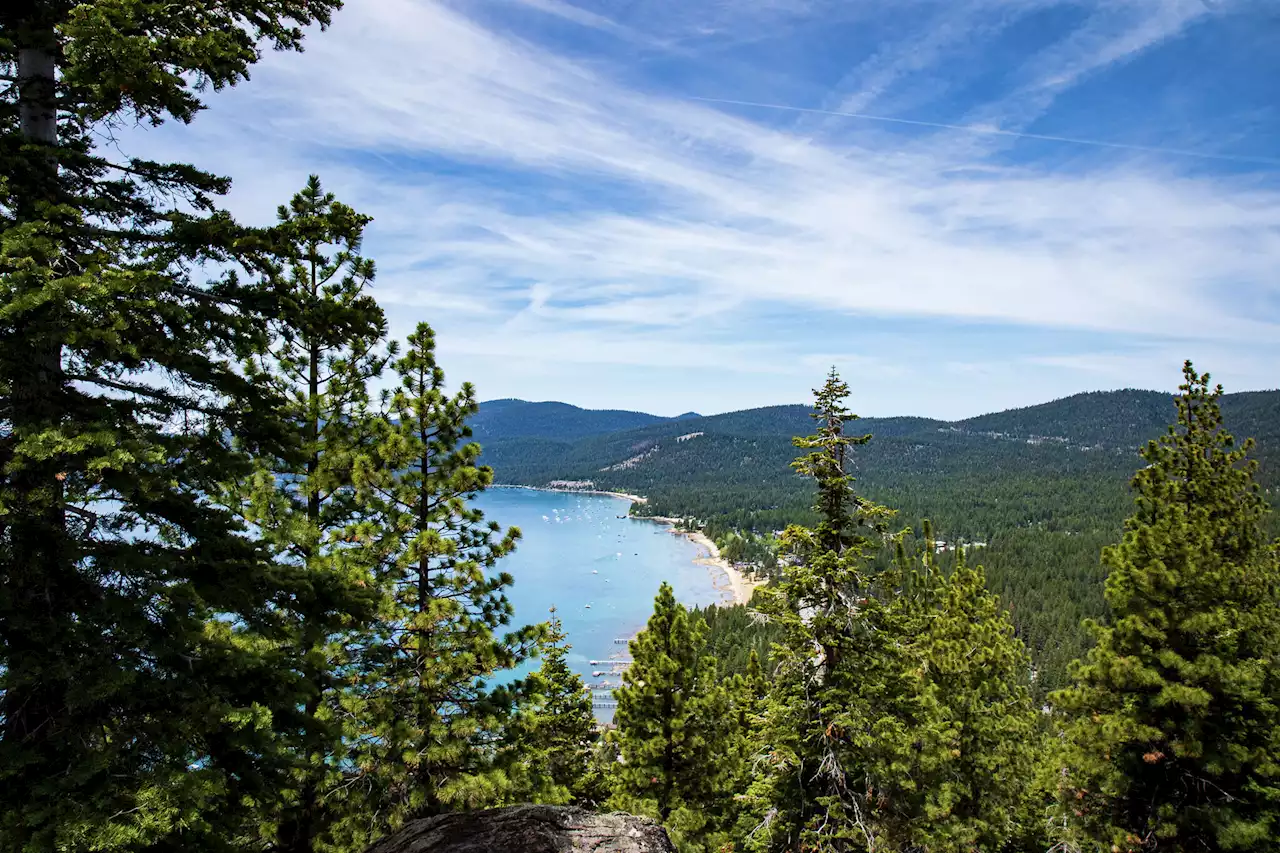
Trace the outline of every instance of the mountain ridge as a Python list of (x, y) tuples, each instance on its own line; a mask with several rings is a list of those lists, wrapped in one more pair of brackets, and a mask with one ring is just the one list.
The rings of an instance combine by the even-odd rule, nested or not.
[[(928, 429), (947, 429), (977, 433), (1003, 433), (1011, 437), (1062, 439), (1138, 447), (1151, 437), (1151, 428), (1172, 423), (1174, 394), (1144, 389), (1126, 389), (1082, 392), (1036, 404), (952, 420), (907, 415), (858, 417), (853, 432), (870, 432), (874, 435), (905, 435)], [(697, 421), (697, 426), (713, 426), (721, 433), (806, 435), (812, 425), (808, 404), (779, 404), (708, 415), (689, 412), (671, 418), (630, 410), (588, 409), (557, 401), (531, 402), (508, 397), (480, 403), (480, 415), (472, 421), (477, 441), (484, 437), (499, 440), (520, 437), (535, 437), (558, 441), (609, 434), (686, 421)], [(551, 435), (541, 422), (533, 434), (523, 430), (506, 432), (494, 414), (539, 415), (539, 409), (595, 420), (594, 424)], [(1280, 406), (1280, 389), (1226, 393), (1222, 399), (1224, 417), (1244, 413), (1252, 426), (1268, 427), (1262, 418), (1254, 416), (1254, 409), (1273, 410)], [(1275, 430), (1263, 428), (1264, 433), (1271, 436)], [(1086, 412), (1081, 407), (1093, 404)]]
[(528, 401), (516, 398), (501, 398), (480, 403), (480, 411), (469, 420), (475, 440), (520, 438), (548, 440), (571, 440), (630, 429), (654, 423), (669, 423), (701, 416), (696, 413), (688, 413), (671, 418), (627, 410), (609, 409), (587, 409), (557, 401)]
[[(1026, 509), (1025, 524), (1093, 513), (1112, 521), (1126, 503), (1055, 510), (1049, 489), (1077, 477), (1123, 484), (1140, 464), (1138, 449), (1164, 432), (1175, 417), (1173, 395), (1137, 389), (1077, 394), (1036, 405), (954, 421), (914, 417), (861, 418), (849, 425), (852, 434), (871, 433), (873, 441), (855, 452), (854, 470), (876, 500), (937, 516), (940, 510), (927, 496), (950, 490), (956, 482), (979, 484), (989, 492), (1006, 491), (1011, 481), (1028, 481), (1018, 497), (1010, 495), (996, 513), (1004, 519), (1011, 506)], [(797, 452), (790, 439), (813, 431), (809, 406), (779, 405), (679, 420), (635, 413), (597, 415), (567, 405), (556, 413), (590, 420), (589, 425), (556, 431), (547, 420), (503, 433), (497, 420), (480, 436), (484, 457), (501, 482), (538, 486), (553, 480), (590, 480), (603, 488), (645, 495), (666, 514), (690, 512), (708, 502), (687, 500), (694, 493), (721, 492), (722, 514), (742, 519), (742, 513), (768, 513), (785, 506), (792, 515), (802, 515), (808, 488), (789, 467)], [(1222, 407), (1227, 428), (1240, 438), (1257, 437), (1260, 480), (1266, 488), (1276, 485), (1280, 459), (1280, 391), (1224, 394)], [(967, 527), (983, 529), (994, 510), (976, 493), (961, 501), (975, 510)], [(909, 483), (920, 488), (902, 495)], [(1112, 491), (1123, 499), (1123, 488)]]

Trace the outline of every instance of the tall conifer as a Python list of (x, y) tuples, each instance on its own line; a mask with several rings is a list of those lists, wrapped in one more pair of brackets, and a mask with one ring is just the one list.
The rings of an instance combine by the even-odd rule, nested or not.
[(501, 733), (521, 685), (496, 686), (489, 681), (526, 660), (542, 636), (541, 626), (526, 626), (501, 634), (514, 614), (505, 592), (514, 579), (495, 565), (513, 549), (521, 533), (515, 527), (504, 530), (470, 502), (494, 480), (491, 468), (477, 464), (480, 450), (466, 421), (478, 411), (473, 387), (465, 382), (455, 394), (446, 394), (444, 372), (436, 362), (431, 327), (420, 323), (394, 367), (400, 379), (381, 427), (379, 477), (375, 489), (381, 496), (378, 536), (393, 556), (382, 578), (391, 595), (380, 642), (365, 652), (364, 696), (366, 718), (356, 761), (367, 806), (353, 809), (358, 818), (370, 821), (369, 833), (416, 816), (492, 804), (507, 796), (511, 783), (497, 762)]
[(871, 817), (881, 803), (870, 772), (875, 753), (908, 736), (910, 703), (914, 697), (904, 662), (904, 616), (874, 595), (866, 561), (880, 545), (890, 511), (857, 495), (852, 488), (850, 448), (868, 443), (870, 436), (849, 436), (845, 427), (857, 419), (844, 405), (849, 389), (833, 369), (823, 387), (816, 390), (813, 417), (819, 425), (814, 435), (793, 440), (805, 453), (792, 466), (816, 481), (818, 525), (812, 530), (792, 525), (783, 535), (783, 545), (798, 558), (778, 582), (757, 590), (755, 605), (784, 632), (774, 651), (776, 670), (763, 733), (765, 761), (748, 797), (758, 821), (744, 840), (753, 849), (845, 851), (873, 846), (877, 831)]
[(966, 853), (973, 850), (1000, 850), (1027, 834), (1020, 824), (1026, 816), (1037, 750), (1041, 747), (1037, 716), (1029, 693), (1029, 656), (996, 596), (986, 590), (983, 568), (968, 566), (962, 549), (957, 555), (957, 566), (948, 576), (937, 570), (931, 534), (926, 533), (924, 554), (897, 577), (900, 586), (893, 606), (912, 613), (906, 638), (909, 664), (921, 702), (909, 740), (879, 758), (880, 789), (885, 801), (873, 819), (888, 849), (920, 849), (938, 853)]
[[(377, 612), (377, 582), (387, 547), (372, 521), (377, 508), (368, 481), (376, 466), (376, 418), (370, 410), (369, 383), (379, 376), (388, 359), (383, 312), (367, 291), (375, 273), (373, 262), (359, 254), (364, 230), (369, 220), (324, 191), (317, 176), (311, 176), (305, 187), (280, 209), (262, 285), (280, 305), (269, 348), (245, 364), (246, 374), (275, 389), (285, 402), (273, 413), (296, 438), (288, 454), (257, 456), (255, 476), (235, 483), (227, 496), (283, 565), (300, 567), (308, 583), (288, 641), (307, 690), (293, 743), (298, 772), (275, 831), (279, 850), (306, 853), (324, 845), (336, 817), (331, 790), (343, 786), (347, 742), (353, 734), (348, 687), (360, 662), (352, 656)], [(313, 618), (315, 612), (333, 609), (353, 615), (340, 621)]]
[[(1027, 655), (997, 601), (985, 588), (981, 570), (961, 565), (948, 577), (939, 570), (931, 526), (925, 521), (922, 551), (908, 559), (901, 537), (887, 536), (888, 510), (853, 493), (848, 449), (870, 439), (845, 436), (845, 425), (856, 418), (843, 405), (849, 388), (833, 373), (815, 395), (816, 435), (794, 441), (809, 452), (794, 465), (817, 481), (819, 525), (812, 529), (792, 527), (784, 535), (784, 543), (799, 559), (778, 582), (757, 593), (756, 605), (785, 632), (774, 653), (777, 669), (765, 711), (758, 776), (747, 792), (747, 813), (756, 819), (740, 821), (738, 831), (746, 848), (785, 851), (858, 851), (925, 850), (946, 853), (999, 848), (1021, 835), (1019, 824), (1030, 778), (1035, 720), (1027, 687)], [(876, 570), (871, 556), (896, 539), (897, 562)]]
[(199, 89), (232, 86), (246, 79), (262, 45), (299, 50), (304, 25), (327, 25), (337, 0), (216, 0), (195, 4), (35, 1), (0, 4), (0, 482), (0, 849), (104, 849), (162, 843), (180, 832), (189, 846), (226, 844), (261, 798), (274, 796), (280, 757), (272, 745), (273, 711), (287, 711), (297, 699), (292, 671), (271, 652), (272, 613), (289, 606), (300, 577), (270, 567), (229, 516), (202, 499), (222, 480), (245, 471), (245, 457), (224, 445), (229, 430), (251, 448), (281, 438), (258, 416), (276, 404), (268, 390), (247, 380), (235, 367), (264, 337), (262, 295), (232, 277), (204, 285), (198, 275), (202, 262), (250, 263), (245, 234), (215, 204), (230, 182), (184, 163), (159, 163), (123, 154), (109, 129), (121, 124), (192, 120), (203, 106)]
[(1121, 541), (1103, 552), (1110, 624), (1092, 626), (1098, 643), (1074, 671), (1075, 684), (1050, 699), (1066, 715), (1069, 749), (1062, 794), (1067, 818), (1087, 850), (1258, 851), (1274, 849), (1280, 826), (1280, 619), (1276, 618), (1280, 571), (1276, 545), (1262, 533), (1267, 507), (1254, 481), (1255, 463), (1247, 461), (1251, 440), (1238, 445), (1224, 428), (1218, 401), (1222, 390), (1185, 363), (1175, 425), (1141, 452), (1148, 465), (1135, 475), (1136, 505)]

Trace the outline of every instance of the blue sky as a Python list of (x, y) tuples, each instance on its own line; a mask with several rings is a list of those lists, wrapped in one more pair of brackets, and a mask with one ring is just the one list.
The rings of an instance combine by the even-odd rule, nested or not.
[(860, 414), (961, 417), (1090, 390), (1127, 387), (1174, 388), (1187, 356), (1233, 391), (1280, 386), (1280, 7), (1270, 0), (828, 0), (349, 0), (329, 31), (312, 37), (304, 54), (269, 54), (243, 87), (211, 96), (209, 109), (189, 127), (149, 131), (140, 143), (148, 154), (186, 159), (234, 178), (231, 208), (246, 220), (265, 221), (314, 171), (344, 200), (374, 217), (365, 250), (380, 265), (376, 292), (400, 337), (424, 319), (437, 330), (442, 363), (452, 380), (475, 382), (482, 399), (513, 396), (672, 414), (804, 401), (832, 363), (847, 376)]

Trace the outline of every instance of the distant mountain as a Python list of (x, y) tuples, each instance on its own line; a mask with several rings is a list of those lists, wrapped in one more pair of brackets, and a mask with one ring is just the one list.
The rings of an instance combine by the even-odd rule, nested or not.
[[(1082, 618), (1106, 619), (1100, 549), (1117, 539), (1133, 503), (1127, 484), (1142, 462), (1137, 450), (1176, 419), (1172, 396), (1156, 392), (1127, 390), (1077, 395), (1043, 404), (951, 422), (909, 417), (862, 419), (849, 426), (852, 433), (872, 433), (873, 440), (852, 453), (857, 492), (898, 511), (893, 528), (914, 527), (929, 518), (940, 540), (984, 543), (976, 558), (985, 566), (988, 585), (1009, 609), (1019, 635), (1027, 642), (1038, 670), (1037, 695), (1064, 685), (1069, 661), (1080, 656), (1092, 640), (1080, 627)], [(711, 536), (730, 528), (775, 531), (792, 522), (812, 523), (813, 485), (789, 466), (799, 452), (790, 439), (814, 430), (807, 405), (776, 406), (680, 420), (625, 413), (597, 416), (566, 406), (576, 425), (557, 433), (554, 421), (512, 424), (516, 431), (542, 431), (534, 437), (500, 431), (507, 400), (492, 406), (482, 461), (493, 466), (499, 482), (541, 486), (553, 480), (590, 480), (599, 488), (648, 496), (648, 502), (632, 511), (663, 516), (691, 516), (704, 521)], [(1226, 426), (1237, 438), (1255, 437), (1261, 482), (1273, 504), (1280, 502), (1280, 390), (1226, 395), (1221, 402)]]
[(470, 421), (475, 439), (481, 442), (514, 439), (537, 439), (559, 441), (571, 441), (597, 435), (637, 428), (659, 422), (667, 422), (700, 417), (697, 413), (688, 413), (671, 419), (639, 412), (615, 410), (590, 410), (559, 402), (532, 402), (516, 399), (499, 399), (481, 403), (479, 412)]
[(956, 422), (950, 426), (962, 431), (993, 434), (1015, 438), (1050, 437), (1078, 444), (1136, 447), (1155, 435), (1172, 420), (1171, 396), (1160, 392), (1126, 389), (1121, 391), (1084, 393), (1033, 406), (984, 415)]
[[(853, 432), (873, 434), (873, 442), (855, 453), (855, 472), (871, 495), (917, 517), (924, 513), (977, 533), (1007, 524), (1046, 524), (1058, 528), (1081, 527), (1091, 518), (1112, 525), (1129, 506), (1123, 485), (1140, 462), (1136, 452), (1148, 440), (1161, 434), (1175, 416), (1172, 396), (1155, 391), (1125, 390), (1079, 394), (1040, 405), (951, 422), (915, 417), (866, 418), (855, 422)], [(477, 436), (500, 481), (536, 485), (559, 479), (591, 480), (598, 485), (648, 495), (662, 512), (689, 512), (745, 518), (762, 514), (779, 521), (805, 511), (810, 487), (789, 468), (797, 453), (790, 438), (813, 431), (809, 407), (800, 405), (775, 406), (701, 417), (664, 418), (632, 412), (593, 412), (562, 404), (494, 401)], [(1239, 437), (1256, 436), (1264, 485), (1280, 484), (1280, 390), (1226, 395), (1221, 402), (1227, 427)], [(1116, 486), (1100, 493), (1093, 487), (1103, 481)]]

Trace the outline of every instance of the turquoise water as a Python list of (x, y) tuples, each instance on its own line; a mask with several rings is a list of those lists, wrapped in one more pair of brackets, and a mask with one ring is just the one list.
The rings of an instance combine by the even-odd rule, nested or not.
[[(505, 527), (518, 526), (523, 534), (515, 552), (501, 561), (500, 568), (511, 573), (516, 583), (507, 591), (516, 613), (512, 624), (525, 624), (547, 620), (549, 608), (554, 604), (572, 648), (566, 661), (590, 684), (619, 683), (618, 674), (595, 676), (591, 673), (612, 668), (589, 661), (629, 656), (626, 645), (614, 644), (615, 638), (630, 638), (647, 623), (661, 581), (671, 583), (677, 600), (688, 606), (722, 602), (727, 597), (713, 586), (713, 569), (692, 562), (706, 551), (684, 537), (671, 534), (667, 525), (626, 517), (629, 501), (608, 496), (550, 492), (511, 488), (493, 488), (481, 495), (475, 503), (489, 519)], [(602, 709), (597, 715), (606, 719), (612, 715)], [(535, 661), (520, 671), (536, 668)]]

